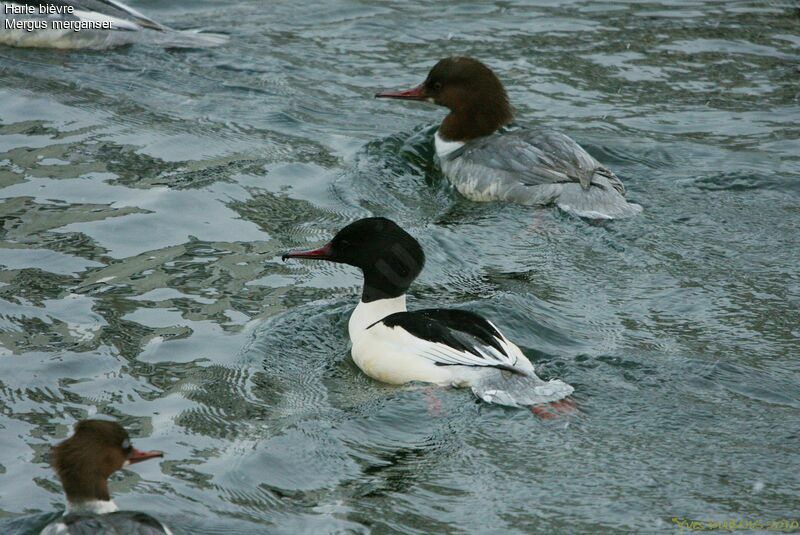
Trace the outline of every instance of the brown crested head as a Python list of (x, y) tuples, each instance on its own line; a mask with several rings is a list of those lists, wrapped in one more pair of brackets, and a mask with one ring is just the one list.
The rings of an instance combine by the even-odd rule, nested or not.
[(491, 69), (477, 59), (466, 57), (449, 57), (441, 60), (431, 69), (425, 81), (417, 87), (406, 91), (378, 93), (375, 97), (429, 101), (447, 107), (451, 112), (444, 120), (439, 130), (440, 137), (449, 141), (464, 141), (488, 135), (510, 122), (514, 116), (503, 85)]
[(127, 431), (120, 425), (115, 422), (103, 420), (84, 420), (76, 423), (72, 436), (52, 448), (52, 465), (62, 483), (68, 501), (73, 502), (92, 500), (110, 500), (106, 478), (126, 465), (157, 457), (163, 457), (162, 453), (157, 451), (143, 452), (133, 448)]

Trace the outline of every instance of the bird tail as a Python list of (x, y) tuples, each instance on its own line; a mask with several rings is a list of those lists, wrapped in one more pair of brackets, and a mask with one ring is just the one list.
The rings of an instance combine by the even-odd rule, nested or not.
[(523, 375), (515, 373), (502, 372), (498, 370), (497, 374), (486, 374), (472, 382), (472, 390), (475, 395), (486, 402), (520, 408), (549, 403), (564, 399), (573, 393), (574, 388), (558, 379), (544, 381), (535, 375)]
[(619, 179), (609, 171), (607, 175), (597, 170), (592, 178), (591, 187), (584, 189), (572, 184), (565, 185), (556, 202), (560, 209), (579, 217), (593, 219), (618, 219), (636, 216), (642, 211), (642, 207), (638, 204), (627, 202), (624, 196), (624, 187)]

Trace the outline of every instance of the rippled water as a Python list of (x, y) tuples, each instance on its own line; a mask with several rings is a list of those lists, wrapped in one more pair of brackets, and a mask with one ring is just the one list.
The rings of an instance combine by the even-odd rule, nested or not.
[[(75, 420), (96, 414), (112, 415), (131, 429), (140, 446), (167, 451), (165, 459), (115, 475), (111, 488), (120, 506), (152, 512), (180, 533), (469, 532), (671, 532), (677, 518), (778, 520), (798, 517), (800, 412), (800, 8), (791, 1), (535, 2), (328, 1), (310, 9), (297, 2), (130, 2), (171, 26), (228, 32), (232, 41), (219, 49), (179, 51), (137, 46), (102, 52), (0, 49), (0, 506), (3, 532), (35, 531), (64, 506), (60, 486), (47, 464), (49, 445), (67, 436)], [(371, 214), (389, 216), (420, 238), (428, 254), (427, 268), (411, 293), (410, 306), (451, 305), (484, 313), (521, 346), (545, 378), (560, 377), (575, 387), (581, 415), (543, 421), (526, 412), (477, 404), (467, 391), (439, 391), (440, 409), (429, 410), (425, 392), (379, 385), (361, 374), (349, 358), (346, 323), (359, 292), (359, 275), (348, 266), (280, 262), (281, 251), (321, 243), (347, 222)], [(475, 55), (491, 64), (506, 83), (521, 123), (555, 126), (569, 133), (623, 178), (631, 199), (646, 209), (638, 218), (597, 226), (549, 209), (467, 202), (450, 188), (433, 162), (431, 135), (443, 112), (428, 105), (373, 100), (375, 90), (417, 84), (437, 58), (451, 54)]]

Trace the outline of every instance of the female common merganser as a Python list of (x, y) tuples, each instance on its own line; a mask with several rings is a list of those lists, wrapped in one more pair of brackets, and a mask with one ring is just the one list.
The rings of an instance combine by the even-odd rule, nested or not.
[(525, 130), (497, 131), (512, 121), (512, 110), (504, 87), (492, 70), (478, 60), (465, 57), (451, 57), (440, 60), (431, 70), (423, 84), (410, 90), (378, 93), (375, 97), (426, 101), (447, 107), (450, 111), (435, 134), (435, 148), (444, 174), (462, 195), (474, 201), (504, 200), (527, 205), (546, 205), (554, 203), (567, 212), (592, 219), (609, 219), (632, 216), (642, 211), (639, 205), (626, 202), (624, 186), (617, 176), (602, 165), (573, 140), (563, 133), (543, 130)]
[(535, 375), (533, 366), (519, 348), (505, 337), (491, 322), (472, 312), (454, 309), (426, 309), (415, 311), (406, 311), (406, 291), (422, 270), (426, 258), (418, 241), (392, 221), (379, 217), (362, 219), (341, 229), (328, 244), (319, 249), (285, 254), (282, 259), (297, 258), (323, 260), (351, 265), (361, 269), (364, 276), (362, 298), (352, 314), (348, 327), (354, 363), (367, 375), (381, 382), (400, 384), (416, 381), (459, 387), (469, 386), (477, 396), (486, 401), (513, 406), (531, 406), (560, 400), (573, 393), (573, 388), (559, 380), (543, 381)]
[(45, 527), (40, 535), (65, 535), (75, 533), (135, 533), (144, 535), (171, 534), (170, 530), (154, 518), (144, 513), (125, 511), (119, 512), (109, 493), (107, 479), (114, 472), (128, 465), (163, 456), (160, 451), (141, 451), (133, 448), (127, 431), (117, 423), (103, 420), (84, 420), (76, 424), (73, 436), (52, 448), (52, 465), (61, 481), (68, 501), (68, 505), (63, 517)]
[(168, 47), (197, 47), (214, 46), (227, 42), (227, 35), (174, 30), (151, 19), (132, 8), (116, 0), (4, 0), (0, 4), (4, 17), (3, 26), (0, 30), (0, 44), (22, 47), (75, 48), (89, 48), (98, 49), (140, 42), (147, 42)]

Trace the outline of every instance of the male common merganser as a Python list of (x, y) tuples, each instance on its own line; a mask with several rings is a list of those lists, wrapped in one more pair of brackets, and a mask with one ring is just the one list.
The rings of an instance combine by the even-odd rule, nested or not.
[(389, 219), (377, 217), (361, 219), (346, 226), (326, 245), (316, 250), (286, 253), (282, 258), (315, 259), (347, 264), (361, 269), (364, 277), (362, 297), (350, 318), (348, 327), (354, 363), (368, 376), (385, 383), (400, 384), (416, 381), (446, 386), (471, 387), (474, 393), (485, 401), (513, 406), (530, 406), (558, 401), (570, 395), (574, 388), (559, 380), (543, 381), (535, 375), (533, 366), (520, 349), (503, 335), (494, 324), (472, 312), (455, 309), (427, 309), (412, 311), (406, 309), (406, 291), (422, 270), (425, 260), (424, 252), (416, 239)]
[(426, 101), (447, 107), (450, 111), (435, 134), (435, 147), (443, 173), (462, 195), (474, 201), (504, 200), (527, 205), (542, 205), (555, 204), (565, 211), (583, 217), (595, 219), (610, 219), (637, 215), (642, 207), (624, 200), (625, 188), (617, 176), (601, 164), (572, 139), (561, 132), (544, 130), (520, 130), (499, 131), (512, 120), (513, 114), (504, 87), (492, 70), (478, 60), (466, 57), (451, 57), (440, 60), (430, 71), (425, 81), (417, 87), (406, 91), (377, 93), (375, 97)]
[(100, 49), (140, 42), (145, 42), (167, 47), (203, 47), (219, 45), (227, 41), (227, 36), (219, 34), (174, 30), (153, 20), (134, 9), (116, 0), (3, 0), (0, 4), (3, 14), (3, 26), (0, 30), (0, 44), (22, 47), (73, 48), (85, 48)]
[(171, 535), (170, 530), (154, 518), (144, 513), (128, 511), (120, 511), (109, 495), (107, 479), (112, 473), (128, 465), (163, 456), (160, 451), (141, 451), (133, 448), (128, 434), (124, 428), (115, 422), (102, 420), (84, 420), (76, 423), (73, 436), (52, 448), (52, 465), (62, 483), (68, 504), (63, 517), (45, 527), (40, 535), (65, 535), (75, 533), (135, 533), (145, 535)]

